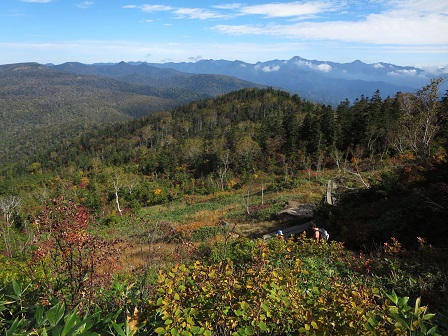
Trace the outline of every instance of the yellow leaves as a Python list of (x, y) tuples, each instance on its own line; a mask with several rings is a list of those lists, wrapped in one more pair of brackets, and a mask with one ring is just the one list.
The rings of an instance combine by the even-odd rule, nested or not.
[(300, 258), (296, 258), (295, 261), (295, 266), (296, 268), (299, 267), (303, 266), (303, 263), (301, 259)]
[[(253, 334), (267, 333), (274, 334), (286, 334), (291, 333), (332, 335), (345, 334), (364, 334), (363, 331), (372, 330), (378, 331), (378, 335), (386, 335), (393, 330), (393, 323), (386, 325), (386, 315), (375, 301), (378, 295), (378, 290), (372, 289), (359, 283), (342, 281), (335, 276), (324, 285), (313, 276), (317, 275), (309, 270), (310, 260), (303, 254), (298, 254), (302, 259), (296, 257), (297, 250), (292, 244), (289, 252), (285, 253), (286, 249), (272, 249), (258, 242), (259, 251), (266, 251), (266, 260), (258, 259), (241, 272), (228, 259), (219, 264), (205, 265), (198, 261), (189, 266), (180, 265), (159, 274), (158, 282), (163, 291), (158, 293), (162, 298), (157, 301), (157, 305), (165, 321), (172, 321), (164, 329), (166, 333), (176, 329), (179, 334), (200, 332), (198, 327), (211, 331), (218, 326), (230, 334), (244, 333), (247, 326), (251, 326)], [(335, 261), (343, 252), (337, 244), (333, 245), (328, 244), (324, 253), (331, 254)], [(338, 262), (345, 262), (341, 257)], [(276, 253), (284, 259), (279, 258)]]
[(303, 332), (307, 332), (311, 330), (311, 326), (309, 324), (305, 324), (303, 328), (300, 328), (300, 331)]
[(227, 189), (232, 189), (237, 183), (237, 181), (236, 181), (232, 179), (233, 180), (228, 181), (227, 184)]
[(447, 158), (447, 154), (444, 152), (438, 151), (440, 152), (436, 152), (432, 157), (432, 160), (437, 164), (442, 164), (440, 163), (446, 162)]

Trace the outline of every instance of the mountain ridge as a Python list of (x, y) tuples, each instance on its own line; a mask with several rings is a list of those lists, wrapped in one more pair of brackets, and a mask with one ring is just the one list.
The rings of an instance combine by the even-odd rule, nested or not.
[(175, 69), (179, 71), (195, 73), (218, 73), (232, 76), (260, 84), (276, 86), (297, 94), (303, 98), (322, 103), (327, 103), (334, 106), (347, 98), (352, 101), (361, 96), (371, 96), (377, 89), (385, 96), (393, 96), (399, 91), (404, 92), (413, 91), (428, 83), (433, 76), (418, 68), (405, 66), (399, 66), (380, 62), (372, 64), (367, 64), (357, 60), (350, 63), (339, 63), (327, 61), (308, 60), (299, 56), (295, 56), (289, 60), (273, 60), (252, 64), (239, 61), (213, 60), (203, 60), (193, 63), (182, 62), (178, 63), (147, 63), (153, 66)]
[[(193, 62), (173, 62), (159, 63), (141, 62), (95, 63), (83, 66), (96, 75), (118, 78), (130, 82), (137, 83), (145, 78), (155, 78), (161, 86), (172, 85), (170, 79), (180, 75), (190, 79), (189, 75), (221, 75), (228, 76), (259, 85), (273, 87), (297, 94), (304, 99), (335, 106), (346, 99), (353, 101), (362, 96), (371, 97), (378, 89), (382, 96), (393, 96), (398, 92), (412, 92), (429, 83), (432, 78), (448, 74), (447, 68), (441, 68), (434, 72), (411, 66), (400, 66), (385, 62), (367, 63), (357, 60), (347, 63), (339, 63), (331, 61), (311, 60), (299, 56), (295, 56), (288, 60), (279, 59), (249, 63), (240, 60), (208, 59), (203, 59)], [(79, 69), (70, 69), (70, 62), (51, 66), (63, 71), (76, 72), (83, 72)]]
[(279, 87), (308, 99), (322, 103), (328, 103), (334, 106), (347, 98), (352, 101), (361, 96), (371, 96), (378, 89), (383, 96), (393, 96), (398, 92), (405, 92), (414, 91), (429, 83), (431, 79), (448, 73), (446, 68), (439, 69), (438, 73), (430, 72), (411, 66), (400, 66), (382, 62), (368, 64), (358, 60), (348, 63), (340, 63), (329, 61), (310, 60), (297, 56), (287, 60), (273, 60), (251, 64), (237, 60), (233, 61), (221, 60), (202, 60), (195, 62), (146, 63), (152, 66), (167, 68), (185, 72), (198, 73), (215, 73), (224, 74), (260, 84)]

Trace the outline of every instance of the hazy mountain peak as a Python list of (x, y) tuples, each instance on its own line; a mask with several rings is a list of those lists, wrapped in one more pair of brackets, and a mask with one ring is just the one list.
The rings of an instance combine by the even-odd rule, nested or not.
[(383, 96), (392, 96), (399, 92), (413, 91), (429, 83), (435, 72), (441, 74), (441, 69), (435, 69), (431, 72), (411, 66), (401, 66), (380, 62), (368, 64), (358, 60), (348, 63), (341, 63), (317, 60), (310, 60), (299, 56), (295, 56), (288, 60), (279, 60), (259, 61), (253, 64), (240, 61), (209, 60), (204, 59), (194, 63), (176, 63), (172, 62), (159, 64), (155, 63), (150, 65), (162, 68), (169, 68), (185, 72), (201, 74), (220, 74), (234, 76), (241, 79), (259, 84), (277, 87), (296, 93), (306, 99), (333, 104), (337, 104), (347, 98), (351, 100), (362, 95), (370, 96), (378, 89)]

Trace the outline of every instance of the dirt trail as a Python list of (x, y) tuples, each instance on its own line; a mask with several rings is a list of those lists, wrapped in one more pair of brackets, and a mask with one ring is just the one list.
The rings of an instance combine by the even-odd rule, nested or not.
[[(285, 238), (286, 239), (290, 238), (291, 234), (292, 235), (296, 236), (300, 234), (304, 231), (308, 229), (311, 224), (311, 222), (307, 222), (307, 223), (292, 226), (282, 229), (283, 234)], [(273, 237), (277, 235), (277, 229), (276, 231), (263, 235), (263, 239), (268, 239)]]

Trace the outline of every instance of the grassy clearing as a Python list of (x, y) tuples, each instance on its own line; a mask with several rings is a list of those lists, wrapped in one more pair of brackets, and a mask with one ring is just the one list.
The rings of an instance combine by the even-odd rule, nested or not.
[[(138, 213), (132, 216), (124, 216), (111, 226), (97, 226), (94, 234), (110, 238), (114, 237), (121, 238), (129, 243), (123, 250), (122, 258), (125, 270), (130, 265), (134, 267), (144, 267), (155, 260), (169, 259), (174, 250), (172, 238), (166, 226), (172, 229), (193, 227), (212, 226), (225, 222), (229, 225), (232, 232), (240, 236), (249, 237), (259, 237), (266, 233), (276, 230), (286, 224), (276, 218), (275, 214), (284, 208), (286, 202), (293, 200), (303, 204), (309, 203), (314, 204), (321, 200), (325, 187), (321, 181), (308, 181), (293, 189), (280, 191), (268, 190), (263, 193), (254, 187), (248, 198), (247, 189), (229, 192), (221, 192), (210, 195), (188, 195), (180, 200), (165, 204), (142, 208)], [(163, 241), (154, 242), (154, 236), (165, 237)]]
[[(215, 225), (222, 221), (236, 226), (237, 234), (246, 235), (259, 234), (268, 230), (276, 228), (279, 224), (275, 217), (276, 213), (284, 208), (286, 202), (292, 200), (305, 204), (309, 203), (314, 204), (321, 200), (325, 188), (320, 181), (308, 182), (291, 190), (281, 191), (268, 190), (262, 194), (260, 190), (255, 190), (248, 195), (246, 190), (216, 193), (212, 195), (202, 196), (198, 195), (185, 197), (181, 200), (162, 205), (157, 205), (144, 208), (137, 214), (136, 218), (143, 218), (147, 221), (154, 223), (167, 220), (175, 226), (186, 225), (199, 222), (209, 226)], [(131, 222), (123, 226), (128, 232)]]

